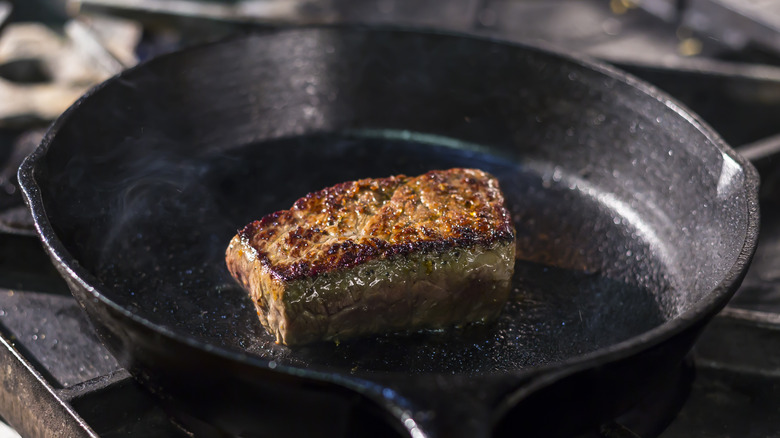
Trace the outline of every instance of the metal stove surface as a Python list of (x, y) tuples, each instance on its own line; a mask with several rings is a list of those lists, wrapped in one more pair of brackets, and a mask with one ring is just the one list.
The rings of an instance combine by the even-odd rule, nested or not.
[[(754, 161), (762, 175), (762, 230), (757, 254), (744, 284), (733, 301), (705, 331), (688, 360), (659, 389), (639, 400), (633, 410), (577, 438), (769, 437), (780, 434), (780, 268), (780, 138), (780, 53), (775, 46), (780, 20), (776, 12), (756, 15), (755, 9), (768, 1), (754, 2), (647, 0), (558, 0), (552, 1), (452, 0), (444, 7), (420, 6), (421, 1), (381, 0), (374, 2), (284, 0), (267, 9), (268, 2), (192, 2), (165, 0), (81, 0), (81, 11), (131, 18), (144, 28), (145, 35), (135, 50), (141, 58), (247, 27), (322, 21), (388, 22), (440, 27), (509, 38), (539, 38), (609, 61), (659, 86), (693, 109)], [(5, 169), (15, 167), (19, 150), (24, 150), (53, 111), (48, 108), (8, 108), (0, 105), (0, 202), (0, 410), (0, 415), (24, 436), (123, 437), (183, 437), (209, 433), (193, 420), (185, 425), (173, 419), (153, 397), (143, 390), (101, 345), (80, 308), (52, 266), (19, 211), (19, 198), (12, 188), (13, 179)], [(45, 9), (49, 21), (67, 20), (61, 1), (32, 0), (13, 3), (18, 16), (38, 20)], [(135, 61), (131, 57), (110, 57), (76, 31), (80, 48), (88, 47), (91, 58), (102, 60), (99, 76)], [(370, 418), (349, 427), (347, 436), (396, 436), (386, 426), (380, 427)], [(15, 78), (0, 58), (0, 86)], [(770, 10), (780, 10), (778, 1)]]

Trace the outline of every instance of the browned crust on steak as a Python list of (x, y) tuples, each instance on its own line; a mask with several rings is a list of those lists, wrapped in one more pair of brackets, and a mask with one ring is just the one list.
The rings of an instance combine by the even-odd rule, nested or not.
[(244, 244), (254, 249), (258, 261), (278, 280), (289, 281), (350, 268), (374, 259), (387, 258), (418, 252), (444, 251), (449, 248), (479, 245), (486, 247), (498, 242), (513, 242), (514, 228), (496, 179), (480, 169), (456, 169), (432, 171), (417, 177), (401, 175), (377, 179), (366, 179), (342, 183), (307, 195), (296, 202), (291, 209), (275, 212), (249, 224), (237, 233)]

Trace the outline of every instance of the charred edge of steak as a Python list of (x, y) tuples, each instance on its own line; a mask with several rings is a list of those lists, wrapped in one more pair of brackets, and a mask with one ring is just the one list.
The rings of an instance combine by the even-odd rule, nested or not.
[(265, 252), (255, 250), (259, 262), (269, 268), (270, 272), (281, 280), (288, 281), (310, 276), (314, 276), (350, 268), (374, 259), (390, 259), (418, 252), (425, 253), (439, 253), (451, 248), (462, 248), (474, 246), (489, 246), (497, 242), (514, 243), (514, 235), (510, 232), (494, 232), (487, 238), (458, 238), (390, 244), (378, 239), (368, 239), (368, 243), (356, 243), (351, 240), (339, 243), (335, 243), (329, 247), (328, 252), (331, 256), (327, 258), (327, 262), (314, 265), (304, 260), (293, 263), (273, 266)]
[[(258, 261), (280, 280), (288, 281), (354, 267), (374, 259), (389, 259), (418, 252), (439, 253), (452, 248), (478, 246), (487, 247), (499, 242), (514, 242), (514, 227), (495, 178), (483, 172), (469, 169), (451, 169), (446, 171), (432, 171), (418, 177), (410, 178), (402, 175), (378, 179), (371, 179), (342, 183), (307, 195), (295, 202), (293, 209), (275, 212), (249, 224), (237, 232), (243, 242), (254, 249)], [(370, 191), (382, 199), (380, 206), (392, 201), (398, 204), (412, 202), (413, 193), (397, 200), (396, 193), (401, 186), (419, 184), (426, 188), (443, 192), (443, 197), (464, 189), (489, 192), (494, 197), (485, 202), (479, 202), (477, 198), (465, 199), (458, 211), (461, 215), (440, 218), (446, 222), (447, 230), (438, 230), (432, 227), (418, 229), (408, 227), (395, 234), (395, 243), (368, 235), (353, 239), (338, 241), (323, 247), (314, 261), (303, 258), (287, 263), (273, 263), (270, 255), (266, 250), (266, 243), (278, 237), (277, 233), (282, 232), (285, 226), (295, 226), (297, 220), (295, 211), (319, 208), (329, 213), (328, 221), (336, 221), (340, 219), (338, 211), (353, 202), (349, 197), (359, 190)], [(325, 227), (315, 226), (307, 228), (299, 226), (285, 235), (291, 253), (295, 254), (329, 237)], [(459, 176), (455, 182), (447, 178), (453, 175)], [(358, 204), (357, 209), (367, 206)]]

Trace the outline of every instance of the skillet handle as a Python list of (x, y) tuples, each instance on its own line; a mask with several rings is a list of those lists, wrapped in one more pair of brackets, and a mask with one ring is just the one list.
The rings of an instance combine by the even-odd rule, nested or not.
[(385, 382), (382, 386), (382, 390), (373, 397), (377, 401), (401, 424), (401, 428), (412, 438), (490, 438), (493, 434), (499, 405), (508, 393), (515, 393), (530, 385), (535, 387), (534, 383), (541, 376), (532, 374), (485, 376), (444, 376), (434, 375), (421, 375), (410, 381), (400, 382)]
[(488, 438), (495, 436), (554, 437), (576, 436), (587, 430), (596, 430), (601, 424), (636, 404), (636, 394), (647, 390), (658, 382), (653, 377), (665, 375), (679, 365), (679, 356), (670, 360), (669, 354), (658, 354), (666, 360), (654, 361), (651, 357), (643, 356), (594, 366), (587, 362), (527, 373), (468, 376), (457, 378), (453, 376), (420, 376), (399, 388), (385, 387), (383, 394), (385, 408), (397, 419), (411, 438)]

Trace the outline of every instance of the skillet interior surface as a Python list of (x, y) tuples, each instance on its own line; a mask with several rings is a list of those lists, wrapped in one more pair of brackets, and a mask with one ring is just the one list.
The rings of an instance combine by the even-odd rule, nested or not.
[[(615, 212), (550, 180), (548, 189), (540, 174), (488, 155), (444, 147), (374, 139), (318, 136), (263, 144), (188, 165), (191, 179), (174, 182), (152, 177), (152, 184), (129, 187), (129, 209), (103, 244), (94, 269), (109, 289), (122, 291), (120, 304), (161, 324), (172, 325), (209, 342), (238, 348), (293, 365), (325, 364), (351, 370), (382, 370), (424, 372), (499, 371), (558, 361), (621, 341), (657, 326), (673, 313), (659, 292), (670, 288), (663, 284), (665, 271), (644, 242), (633, 240), (631, 225), (615, 224)], [(253, 305), (224, 269), (224, 251), (237, 226), (265, 213), (288, 207), (302, 194), (345, 180), (402, 173), (418, 174), (430, 169), (470, 166), (490, 171), (500, 179), (518, 225), (522, 259), (518, 261), (512, 301), (497, 325), (468, 327), (439, 333), (385, 336), (354, 342), (326, 343), (292, 350), (273, 344), (273, 338), (259, 326)], [(626, 274), (648, 276), (641, 284), (602, 274), (598, 244), (608, 232), (612, 246), (633, 254), (631, 261), (642, 260)]]
[[(542, 50), (454, 36), (383, 31), (312, 29), (239, 39), (162, 58), (123, 74), (91, 94), (60, 120), (44, 142), (44, 155), (35, 175), (51, 226), (69, 254), (65, 262), (76, 266), (104, 297), (142, 319), (206, 346), (247, 353), (285, 365), (333, 369), (358, 374), (379, 371), (466, 373), (517, 370), (561, 361), (636, 337), (693, 308), (722, 281), (742, 250), (748, 222), (744, 170), (731, 154), (670, 107), (624, 79)], [(404, 173), (412, 175), (455, 166), (480, 168), (498, 176), (518, 231), (518, 257), (511, 301), (495, 325), (465, 327), (444, 332), (388, 335), (358, 341), (319, 344), (293, 350), (275, 345), (259, 324), (246, 293), (230, 278), (224, 263), (224, 248), (239, 227), (270, 212), (288, 207), (301, 195), (342, 181)]]

